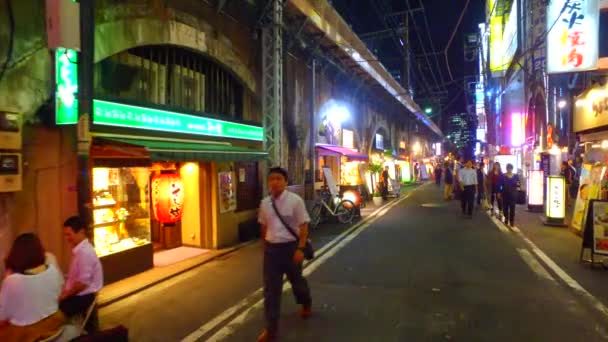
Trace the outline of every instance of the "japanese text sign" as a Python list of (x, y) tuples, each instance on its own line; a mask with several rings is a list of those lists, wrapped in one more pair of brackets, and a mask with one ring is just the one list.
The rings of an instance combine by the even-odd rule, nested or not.
[(556, 176), (549, 176), (548, 179), (547, 193), (546, 214), (547, 217), (553, 219), (561, 219), (565, 218), (566, 196), (566, 185), (564, 177)]
[(547, 38), (547, 73), (553, 73), (575, 72), (596, 69), (598, 61), (599, 31), (599, 0), (554, 0), (549, 3), (547, 15), (547, 23), (549, 31)]

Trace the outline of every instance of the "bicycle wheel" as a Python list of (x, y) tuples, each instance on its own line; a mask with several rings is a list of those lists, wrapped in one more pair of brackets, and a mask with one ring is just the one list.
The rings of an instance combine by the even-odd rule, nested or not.
[(336, 216), (339, 222), (342, 223), (351, 223), (354, 217), (355, 213), (355, 205), (352, 201), (348, 200), (342, 200), (338, 205), (336, 209)]
[(317, 227), (320, 224), (321, 220), (322, 208), (321, 204), (317, 203), (312, 207), (310, 214), (311, 221), (310, 222), (309, 227), (313, 229)]

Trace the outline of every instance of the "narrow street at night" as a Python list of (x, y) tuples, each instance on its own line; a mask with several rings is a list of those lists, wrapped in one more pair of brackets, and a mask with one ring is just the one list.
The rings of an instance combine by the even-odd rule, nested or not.
[[(484, 211), (476, 211), (472, 220), (461, 216), (458, 201), (444, 202), (436, 185), (426, 184), (408, 192), (387, 211), (383, 209), (374, 218), (327, 249), (305, 268), (313, 294), (313, 316), (305, 322), (300, 319), (289, 288), (284, 291), (280, 341), (603, 341), (608, 339), (606, 320), (588, 300), (571, 289), (537, 257), (521, 237), (505, 227), (496, 225)], [(228, 258), (210, 263), (176, 278), (160, 286), (101, 309), (101, 321), (108, 326), (120, 322), (130, 327), (134, 341), (206, 341), (254, 341), (264, 324), (260, 292), (255, 292), (261, 285), (261, 251), (258, 243), (231, 254)], [(340, 229), (324, 225), (316, 233), (326, 235), (321, 241), (328, 241), (328, 235), (336, 236)]]
[(608, 0), (0, 0), (0, 342), (379, 342), (440, 341), (575, 342), (608, 341)]

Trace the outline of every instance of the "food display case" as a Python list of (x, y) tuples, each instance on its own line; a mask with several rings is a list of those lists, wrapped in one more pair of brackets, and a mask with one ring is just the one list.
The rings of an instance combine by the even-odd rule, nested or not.
[(104, 275), (107, 283), (126, 277), (152, 267), (153, 261), (153, 248), (151, 242), (151, 227), (149, 185), (150, 175), (148, 168), (139, 167), (103, 168), (99, 167), (93, 169), (93, 192), (92, 196), (93, 212), (93, 238), (96, 251), (104, 266)]

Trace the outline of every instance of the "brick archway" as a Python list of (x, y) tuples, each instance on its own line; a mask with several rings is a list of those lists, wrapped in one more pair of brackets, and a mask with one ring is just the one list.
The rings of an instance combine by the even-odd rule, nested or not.
[(241, 60), (228, 38), (211, 31), (211, 26), (201, 24), (202, 30), (175, 20), (162, 20), (155, 18), (145, 18), (139, 18), (113, 21), (100, 24), (96, 26), (96, 36), (95, 63), (108, 57), (135, 47), (150, 45), (173, 45), (188, 48), (208, 56), (233, 73), (246, 88), (254, 94), (258, 91), (256, 79), (245, 63)]

